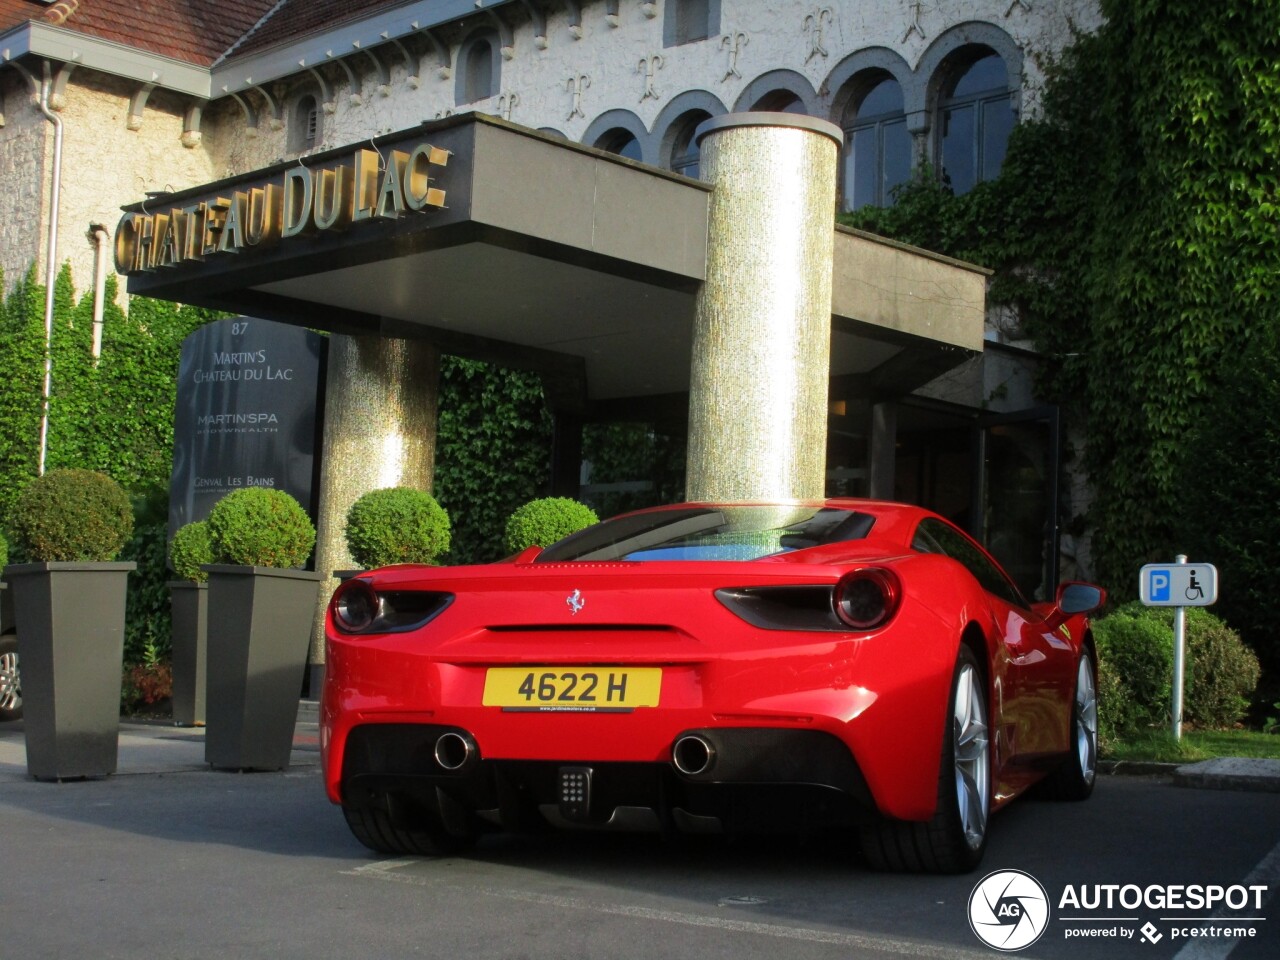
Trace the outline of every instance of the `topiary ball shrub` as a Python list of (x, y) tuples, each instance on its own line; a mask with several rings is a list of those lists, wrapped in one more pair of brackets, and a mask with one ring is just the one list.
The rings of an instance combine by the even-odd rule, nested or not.
[(396, 487), (371, 491), (361, 496), (348, 511), (345, 532), (348, 548), (356, 563), (366, 569), (405, 563), (430, 564), (449, 549), (451, 537), (450, 521), (447, 513), (428, 492), (404, 487)]
[(516, 554), (534, 545), (545, 547), (586, 527), (599, 522), (599, 518), (591, 508), (572, 499), (552, 497), (532, 501), (518, 508), (508, 519), (505, 530), (506, 548)]
[(283, 491), (259, 487), (248, 487), (224, 496), (214, 507), (206, 521), (215, 563), (282, 568), (301, 567), (309, 558), (315, 543), (316, 531), (307, 513), (293, 497)]
[(103, 473), (77, 469), (50, 470), (34, 480), (20, 493), (9, 518), (12, 532), (29, 559), (38, 562), (104, 562), (116, 559), (132, 533), (134, 518), (129, 498), (119, 483)]
[(179, 528), (170, 544), (169, 551), (169, 564), (179, 578), (199, 583), (208, 580), (208, 573), (200, 568), (204, 565), (214, 563), (213, 553), (208, 524), (204, 521), (194, 521)]
[[(1146, 727), (1168, 724), (1171, 718), (1174, 609), (1147, 607), (1137, 602), (1124, 605), (1092, 625), (1099, 656), (1100, 733), (1106, 740)], [(1187, 608), (1183, 712), (1184, 720), (1206, 728), (1229, 727), (1243, 719), (1260, 674), (1258, 659), (1234, 630), (1203, 608)]]

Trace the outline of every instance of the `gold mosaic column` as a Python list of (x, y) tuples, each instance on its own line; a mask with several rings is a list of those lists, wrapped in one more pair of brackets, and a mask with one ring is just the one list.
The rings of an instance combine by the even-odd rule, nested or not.
[(692, 359), (687, 486), (689, 500), (801, 499), (821, 498), (824, 492), (830, 341), (833, 240), (838, 154), (843, 135), (836, 125), (805, 116), (777, 113), (745, 113), (717, 117), (699, 127), (701, 176), (715, 187), (710, 203), (707, 276), (697, 298)]
[(321, 589), (310, 654), (313, 696), (319, 695), (318, 668), (324, 664), (323, 622), (327, 601), (338, 582), (332, 572), (355, 567), (345, 542), (345, 517), (354, 501), (368, 491), (402, 485), (430, 491), (433, 480), (439, 377), (439, 351), (427, 341), (392, 339), (375, 335), (356, 337), (335, 335), (330, 338), (327, 367), (316, 557), (316, 569), (328, 577)]

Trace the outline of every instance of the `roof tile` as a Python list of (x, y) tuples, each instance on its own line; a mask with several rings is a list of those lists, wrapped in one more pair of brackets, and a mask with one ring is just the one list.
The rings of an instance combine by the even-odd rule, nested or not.
[(275, 6), (278, 0), (64, 0), (52, 5), (32, 0), (0, 0), (0, 31), (6, 31), (30, 20), (43, 20), (70, 30), (197, 65), (209, 66), (245, 35)]

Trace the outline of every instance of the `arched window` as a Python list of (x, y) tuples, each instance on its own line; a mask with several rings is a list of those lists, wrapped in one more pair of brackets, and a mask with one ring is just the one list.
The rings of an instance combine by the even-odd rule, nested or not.
[(675, 136), (672, 141), (668, 164), (672, 171), (694, 178), (700, 177), (700, 148), (695, 139), (695, 133), (698, 125), (712, 116), (704, 111), (693, 111), (680, 118)]
[(967, 193), (977, 182), (995, 178), (1000, 172), (1015, 119), (1006, 66), (998, 54), (988, 53), (971, 61), (957, 73), (952, 83), (946, 88), (940, 105), (941, 121), (940, 164), (942, 173), (956, 194)]
[(621, 128), (615, 128), (608, 131), (596, 140), (595, 147), (637, 161), (643, 161), (641, 145), (635, 136), (628, 130)]
[(851, 105), (844, 118), (845, 144), (845, 209), (853, 210), (867, 205), (888, 206), (893, 202), (892, 189), (909, 178), (911, 166), (911, 136), (907, 129), (902, 90), (897, 81), (890, 77), (883, 77), (868, 90), (855, 107)]
[(487, 32), (472, 37), (461, 46), (458, 56), (459, 64), (456, 98), (458, 104), (473, 103), (491, 98), (497, 94), (500, 84), (500, 60), (495, 54), (497, 37)]
[(793, 113), (802, 115), (806, 113), (804, 103), (798, 95), (788, 90), (775, 90), (759, 98), (751, 109), (757, 111)]
[(315, 148), (321, 139), (321, 114), (315, 97), (309, 94), (298, 98), (291, 112), (288, 136), (288, 150), (293, 153), (304, 153)]

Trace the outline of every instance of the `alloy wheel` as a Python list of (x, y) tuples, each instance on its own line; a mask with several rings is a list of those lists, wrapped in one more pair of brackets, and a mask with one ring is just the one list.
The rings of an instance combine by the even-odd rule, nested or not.
[(967, 844), (974, 849), (981, 845), (985, 834), (989, 809), (990, 781), (989, 746), (985, 702), (981, 676), (972, 664), (965, 663), (958, 677), (952, 721), (957, 805), (961, 824)]

